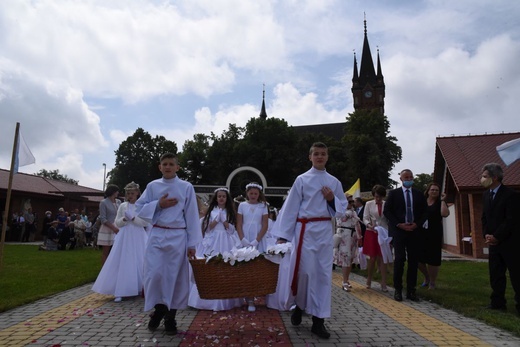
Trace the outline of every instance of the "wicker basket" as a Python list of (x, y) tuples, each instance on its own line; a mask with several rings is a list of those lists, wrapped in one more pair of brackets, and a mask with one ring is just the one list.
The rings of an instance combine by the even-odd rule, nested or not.
[(205, 259), (190, 260), (199, 294), (200, 298), (205, 299), (224, 299), (262, 296), (275, 292), (277, 286), (279, 265), (272, 262), (262, 257), (259, 257), (248, 262), (244, 262), (233, 265), (217, 260), (210, 260), (207, 264)]

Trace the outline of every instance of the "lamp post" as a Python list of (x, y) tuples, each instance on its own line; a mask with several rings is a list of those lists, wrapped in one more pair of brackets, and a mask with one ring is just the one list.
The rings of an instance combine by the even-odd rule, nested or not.
[(101, 164), (104, 166), (104, 170), (103, 183), (103, 191), (105, 191), (106, 179), (106, 163)]

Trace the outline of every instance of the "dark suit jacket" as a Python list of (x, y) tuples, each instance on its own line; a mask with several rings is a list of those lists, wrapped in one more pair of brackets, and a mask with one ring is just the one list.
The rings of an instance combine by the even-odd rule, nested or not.
[(488, 188), (483, 195), (483, 209), (482, 218), (483, 236), (490, 234), (494, 236), (499, 242), (498, 246), (504, 246), (511, 245), (518, 253), (520, 244), (520, 228), (519, 224), (520, 208), (520, 195), (508, 187), (501, 185), (498, 190), (492, 202), (490, 200), (490, 191)]
[[(404, 223), (406, 222), (406, 204), (403, 189), (400, 187), (390, 191), (386, 200), (383, 212), (385, 216), (389, 221), (389, 236), (394, 236), (396, 232), (404, 231), (401, 229), (397, 228), (397, 224)], [(412, 188), (411, 192), (413, 203), (412, 207), (414, 216), (414, 221), (419, 228), (415, 230), (420, 230), (427, 218), (427, 204), (426, 199), (422, 193), (419, 190)]]
[(365, 206), (363, 205), (360, 210), (357, 214), (357, 215), (360, 220), (360, 225), (362, 233), (362, 236), (364, 236), (366, 228), (365, 224), (363, 223), (363, 219)]

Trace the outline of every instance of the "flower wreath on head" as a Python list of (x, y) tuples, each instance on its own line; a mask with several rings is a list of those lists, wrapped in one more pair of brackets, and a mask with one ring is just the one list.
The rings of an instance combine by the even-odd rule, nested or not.
[(215, 194), (220, 191), (224, 191), (228, 193), (229, 193), (229, 191), (227, 187), (220, 187), (214, 190), (214, 192)]
[(246, 188), (246, 191), (250, 189), (251, 188), (256, 188), (260, 190), (261, 191), (263, 190), (262, 186), (256, 183), (250, 183), (248, 184), (247, 184), (245, 188)]

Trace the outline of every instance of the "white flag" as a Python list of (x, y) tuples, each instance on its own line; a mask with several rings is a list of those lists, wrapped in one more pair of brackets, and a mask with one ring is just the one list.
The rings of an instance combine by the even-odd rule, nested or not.
[(496, 147), (497, 152), (506, 165), (508, 166), (520, 158), (520, 138), (506, 142)]
[(20, 131), (19, 133), (18, 142), (16, 152), (14, 169), (14, 173), (17, 173), (19, 167), (29, 165), (35, 163), (35, 158), (26, 143)]

